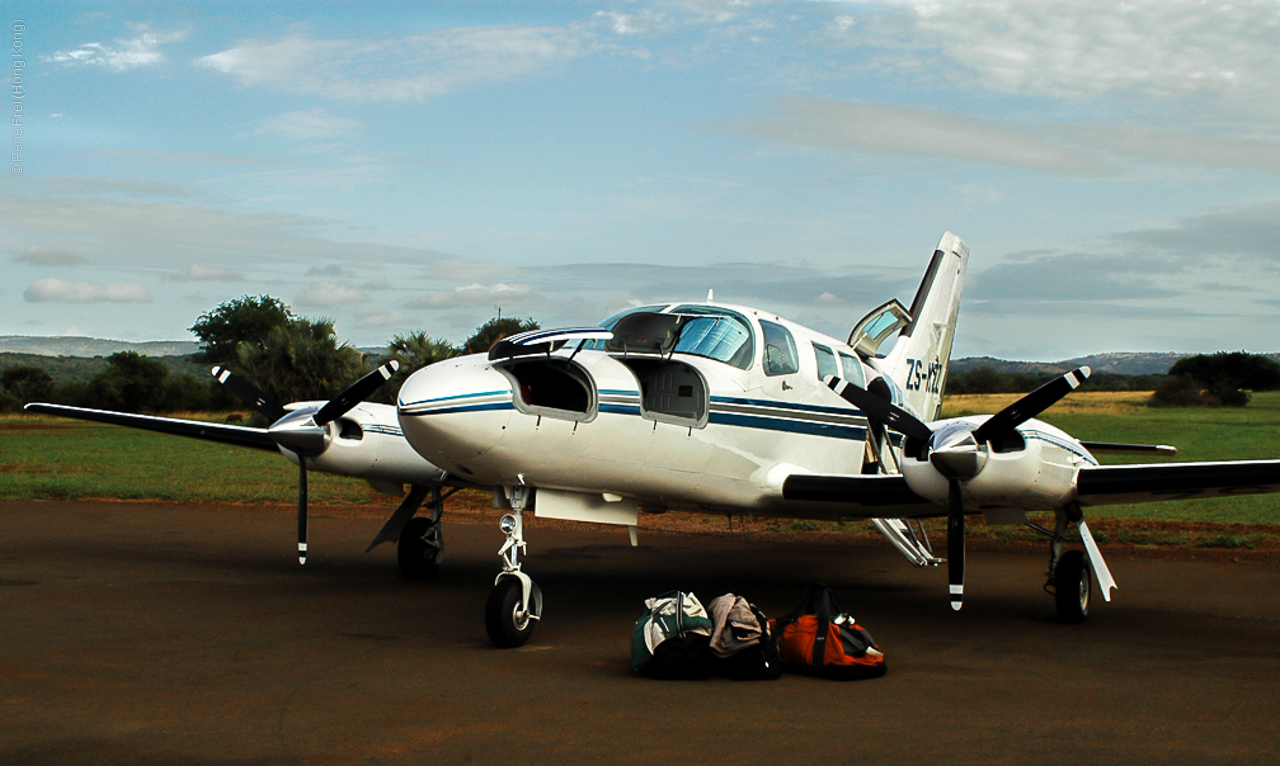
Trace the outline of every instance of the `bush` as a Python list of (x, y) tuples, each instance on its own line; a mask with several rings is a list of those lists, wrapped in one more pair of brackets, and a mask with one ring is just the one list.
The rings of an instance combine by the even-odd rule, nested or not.
[(1170, 377), (1155, 390), (1149, 402), (1153, 406), (1172, 407), (1207, 406), (1209, 402), (1204, 395), (1200, 385), (1189, 375), (1179, 375)]

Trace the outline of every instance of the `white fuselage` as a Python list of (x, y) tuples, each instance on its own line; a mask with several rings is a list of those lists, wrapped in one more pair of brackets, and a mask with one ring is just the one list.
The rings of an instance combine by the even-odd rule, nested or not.
[[(607, 493), (633, 498), (651, 509), (694, 507), (786, 513), (780, 488), (788, 474), (857, 474), (865, 460), (867, 418), (832, 393), (819, 378), (819, 358), (857, 365), (858, 378), (878, 374), (862, 364), (845, 344), (769, 314), (746, 308), (699, 304), (706, 312), (723, 308), (750, 324), (751, 350), (731, 363), (680, 351), (667, 356), (618, 354), (596, 349), (575, 351), (573, 343), (551, 354), (492, 361), (482, 354), (436, 363), (413, 374), (400, 390), (398, 408), (404, 435), (421, 455), (463, 481), (487, 485), (524, 485), (586, 493)], [(774, 374), (767, 374), (761, 319), (791, 334), (793, 364), (778, 365), (776, 343), (771, 351)], [(576, 387), (574, 398), (546, 394), (549, 389)], [(538, 369), (539, 364), (562, 372), (551, 374)]]

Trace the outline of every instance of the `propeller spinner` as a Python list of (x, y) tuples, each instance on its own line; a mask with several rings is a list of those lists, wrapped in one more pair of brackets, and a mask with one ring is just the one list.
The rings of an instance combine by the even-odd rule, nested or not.
[(299, 563), (305, 565), (307, 557), (307, 512), (308, 498), (306, 461), (317, 457), (327, 450), (333, 438), (328, 425), (361, 402), (393, 376), (400, 364), (392, 359), (356, 381), (319, 408), (308, 407), (287, 412), (271, 397), (260, 390), (245, 378), (220, 367), (212, 367), (212, 374), (236, 396), (271, 421), (267, 432), (280, 447), (297, 455), (299, 467), (297, 506)]
[[(947, 421), (935, 430), (906, 411), (874, 393), (834, 377), (828, 379), (829, 387), (849, 403), (867, 414), (868, 419), (893, 428), (921, 445), (918, 457), (927, 462), (948, 483), (947, 514), (947, 546), (951, 605), (954, 610), (962, 608), (965, 573), (964, 523), (965, 507), (964, 497), (965, 483), (978, 475), (986, 464), (989, 444), (1015, 432), (1018, 426), (1042, 412), (1079, 386), (1092, 372), (1087, 366), (1067, 373), (1041, 386), (998, 412), (976, 427), (964, 421)], [(909, 472), (905, 476), (909, 487), (913, 479)]]

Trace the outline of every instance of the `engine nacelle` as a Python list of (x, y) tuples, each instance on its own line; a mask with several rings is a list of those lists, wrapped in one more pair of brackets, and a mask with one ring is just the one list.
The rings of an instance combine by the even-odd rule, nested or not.
[[(970, 477), (956, 476), (962, 481), (966, 506), (975, 510), (985, 506), (1019, 507), (1029, 510), (1055, 510), (1074, 498), (1074, 475), (1080, 465), (1088, 462), (1087, 453), (1076, 440), (1052, 426), (1037, 420), (1028, 420), (1011, 433), (1003, 436), (998, 443), (988, 442), (973, 445), (975, 471)], [(913, 492), (936, 503), (946, 504), (949, 493), (950, 478), (925, 449), (904, 454), (902, 473)], [(938, 435), (954, 434), (977, 427), (985, 419), (968, 417), (933, 423), (929, 426)], [(958, 436), (954, 436), (944, 442), (955, 444)]]

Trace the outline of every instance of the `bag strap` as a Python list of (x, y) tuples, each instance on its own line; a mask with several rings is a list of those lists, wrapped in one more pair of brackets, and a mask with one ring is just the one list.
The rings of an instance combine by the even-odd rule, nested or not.
[(834, 616), (838, 616), (844, 614), (848, 614), (839, 600), (837, 594), (832, 590), (828, 588), (827, 590), (830, 595), (831, 605), (832, 610), (831, 614)]
[(813, 593), (815, 588), (825, 588), (825, 585), (818, 583), (812, 583), (806, 586), (799, 599), (789, 614), (778, 620), (779, 630), (784, 625), (797, 621), (799, 617), (806, 613), (811, 602)]
[(831, 616), (830, 611), (832, 591), (824, 585), (815, 583), (811, 588), (821, 588), (821, 595), (817, 612), (817, 630), (812, 650), (811, 665), (815, 667), (821, 667), (824, 663), (826, 642), (828, 635)]

